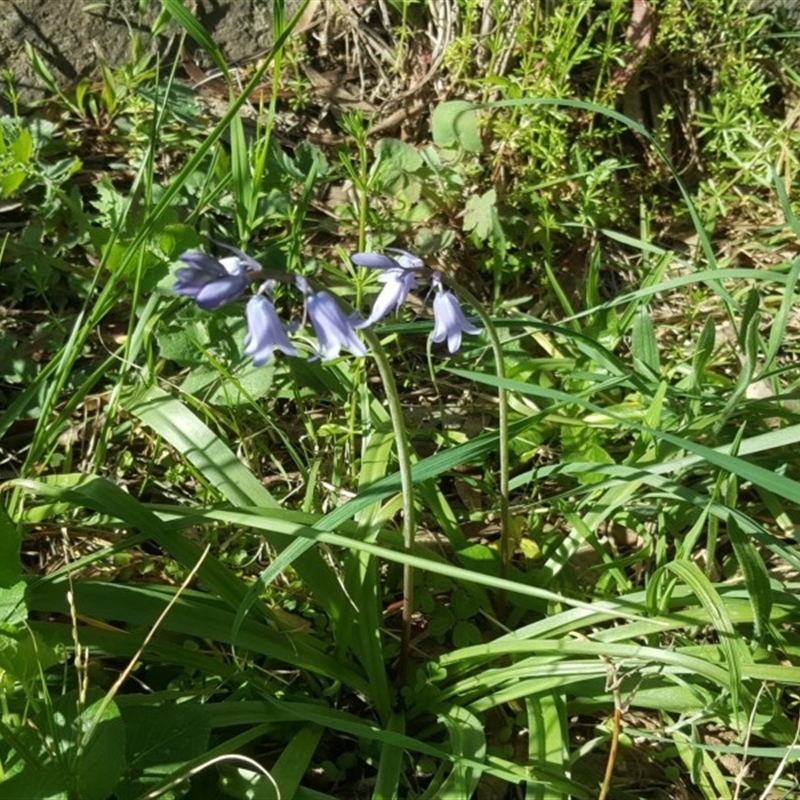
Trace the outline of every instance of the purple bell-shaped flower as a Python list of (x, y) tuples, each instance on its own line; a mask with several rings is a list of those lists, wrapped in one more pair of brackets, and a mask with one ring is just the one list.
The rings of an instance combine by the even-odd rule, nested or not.
[(474, 334), (480, 333), (480, 329), (474, 326), (465, 315), (456, 296), (450, 291), (443, 288), (441, 280), (438, 274), (434, 274), (433, 282), (436, 292), (433, 303), (434, 317), (434, 328), (430, 336), (431, 342), (438, 343), (446, 340), (449, 353), (453, 354), (460, 349), (463, 333)]
[(292, 356), (298, 355), (297, 350), (288, 338), (286, 325), (280, 319), (272, 302), (262, 294), (257, 294), (248, 301), (246, 312), (248, 329), (244, 342), (245, 346), (244, 355), (253, 357), (254, 366), (262, 366), (271, 358), (275, 349), (281, 350), (284, 354)]
[(186, 265), (175, 272), (177, 280), (173, 288), (177, 294), (192, 298), (203, 310), (215, 310), (236, 299), (249, 287), (251, 280), (250, 271), (256, 263), (250, 259), (233, 256), (217, 259), (198, 251), (187, 251), (178, 258)]
[(425, 266), (421, 259), (406, 251), (395, 249), (390, 250), (399, 254), (397, 258), (375, 253), (356, 253), (351, 256), (352, 263), (358, 266), (383, 270), (377, 280), (385, 285), (374, 302), (369, 318), (358, 325), (359, 329), (369, 327), (383, 318), (394, 309), (398, 309), (406, 300), (411, 290), (417, 288), (416, 273)]
[(298, 275), (296, 285), (304, 293), (307, 313), (318, 340), (318, 358), (325, 362), (337, 358), (343, 347), (357, 356), (365, 356), (367, 352), (366, 348), (355, 333), (356, 326), (360, 321), (356, 315), (349, 317), (345, 315), (335, 298), (327, 291), (312, 292), (306, 280)]

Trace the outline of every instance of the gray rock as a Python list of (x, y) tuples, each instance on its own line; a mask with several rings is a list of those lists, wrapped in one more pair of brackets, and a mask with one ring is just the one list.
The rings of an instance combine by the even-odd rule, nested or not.
[(766, 13), (774, 16), (787, 22), (797, 22), (800, 18), (800, 0), (752, 0), (749, 8), (752, 13)]
[[(67, 89), (81, 78), (98, 76), (100, 60), (111, 66), (117, 66), (131, 59), (132, 34), (137, 34), (147, 47), (158, 47), (164, 55), (175, 57), (179, 30), (175, 23), (170, 24), (165, 35), (152, 42), (151, 27), (161, 10), (161, 4), (155, 0), (110, 0), (104, 3), (87, 0), (0, 0), (0, 64), (10, 75), (23, 103), (29, 103), (47, 96), (50, 92), (32, 67), (25, 51), (25, 41), (30, 42), (54, 76), (58, 85)], [(207, 28), (231, 64), (250, 60), (267, 50), (271, 43), (272, 0), (196, 0), (186, 4)], [(287, 18), (298, 2), (287, 2)], [(198, 47), (188, 38), (187, 49), (191, 52)], [(7, 110), (8, 102), (0, 101)], [(201, 63), (209, 64), (200, 56)]]

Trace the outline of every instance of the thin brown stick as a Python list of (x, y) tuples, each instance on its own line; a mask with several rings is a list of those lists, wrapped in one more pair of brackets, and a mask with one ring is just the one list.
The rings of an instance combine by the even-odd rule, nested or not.
[(86, 745), (90, 740), (97, 726), (116, 695), (135, 667), (142, 654), (155, 635), (161, 624), (166, 618), (181, 595), (194, 579), (210, 550), (210, 545), (207, 545), (200, 557), (175, 594), (158, 617), (139, 648), (131, 659), (129, 663), (103, 698), (96, 713), (82, 738), (82, 746)]
[(619, 703), (619, 693), (617, 687), (614, 690), (614, 698), (615, 706), (613, 718), (613, 725), (609, 751), (604, 778), (598, 800), (606, 800), (609, 793), (615, 764), (617, 756), (621, 726), (622, 710)]

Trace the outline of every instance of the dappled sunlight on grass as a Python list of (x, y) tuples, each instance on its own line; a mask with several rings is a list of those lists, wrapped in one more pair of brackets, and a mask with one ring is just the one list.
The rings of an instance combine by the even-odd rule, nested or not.
[[(550, 3), (306, 3), (291, 18), (274, 2), (274, 46), (251, 64), (229, 64), (209, 31), (180, 0), (164, 0), (151, 37), (136, 32), (136, 60), (75, 86), (58, 86), (34, 48), (28, 55), (52, 96), (31, 109), (14, 102), (0, 122), (0, 492), (0, 677), (0, 794), (31, 797), (510, 798), (763, 798), (798, 794), (796, 688), (800, 680), (798, 621), (800, 485), (800, 321), (795, 304), (800, 267), (795, 189), (800, 48), (782, 19), (719, 0)], [(160, 55), (150, 45), (169, 30), (201, 50), (206, 60)]]

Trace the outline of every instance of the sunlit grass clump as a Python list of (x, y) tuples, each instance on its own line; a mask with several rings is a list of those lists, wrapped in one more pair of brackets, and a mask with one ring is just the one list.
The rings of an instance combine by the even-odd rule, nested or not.
[[(720, 1), (523, 4), (458, 2), (301, 8), (292, 16), (274, 2), (274, 45), (256, 64), (233, 67), (186, 3), (163, 0), (153, 34), (172, 30), (207, 59), (219, 96), (212, 101), (184, 74), (179, 56), (159, 54), (137, 33), (129, 65), (103, 68), (100, 82), (60, 87), (36, 52), (29, 53), (51, 97), (28, 109), (11, 87), (0, 123), (2, 487), (0, 526), (0, 796), (35, 798), (579, 798), (788, 798), (798, 795), (796, 687), (800, 682), (797, 524), (800, 517), (798, 250), (794, 106), (799, 60), (781, 18)], [(330, 61), (346, 76), (333, 88)]]

